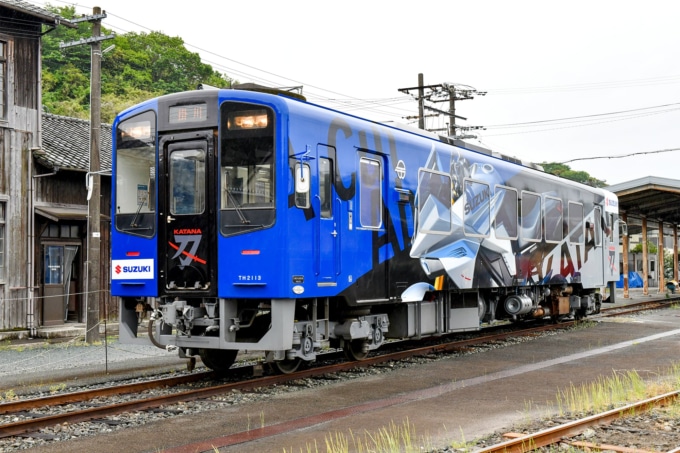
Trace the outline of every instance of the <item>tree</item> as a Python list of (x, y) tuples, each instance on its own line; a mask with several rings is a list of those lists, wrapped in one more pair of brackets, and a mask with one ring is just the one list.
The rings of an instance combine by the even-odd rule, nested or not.
[[(640, 242), (630, 249), (630, 253), (632, 253), (635, 264), (635, 269), (637, 272), (637, 264), (636, 255), (643, 253), (643, 244)], [(649, 240), (647, 243), (647, 248), (648, 254), (654, 255), (657, 254), (658, 250), (656, 245)]]
[(584, 171), (580, 171), (572, 170), (568, 165), (561, 163), (551, 163), (543, 162), (541, 164), (546, 172), (554, 175), (592, 186), (595, 187), (604, 187), (607, 185), (606, 181), (597, 179), (592, 176), (588, 173)]
[(664, 250), (664, 277), (670, 279), (675, 279), (674, 270), (674, 259), (673, 252), (669, 250)]
[[(647, 243), (648, 254), (656, 254), (658, 251), (657, 247), (653, 242), (649, 241)], [(634, 247), (630, 249), (630, 252), (634, 254), (638, 254), (642, 253), (643, 249), (643, 245), (640, 241), (640, 243), (637, 243)]]
[[(234, 83), (232, 79), (202, 62), (198, 54), (187, 50), (181, 37), (170, 37), (159, 32), (144, 33), (125, 33), (102, 43), (102, 49), (114, 45), (113, 49), (103, 55), (101, 70), (102, 121), (110, 123), (118, 112), (145, 99), (165, 94), (194, 89), (201, 83), (219, 87), (226, 87)], [(90, 63), (90, 46), (84, 45), (60, 49), (59, 43), (91, 37), (91, 25), (87, 22), (81, 22), (76, 30), (61, 26), (44, 35), (42, 60), (43, 74), (43, 104), (46, 112), (85, 119), (89, 119)], [(47, 6), (50, 10), (68, 19), (75, 18), (75, 7), (70, 6), (58, 7)], [(112, 34), (110, 30), (102, 27), (102, 35)]]

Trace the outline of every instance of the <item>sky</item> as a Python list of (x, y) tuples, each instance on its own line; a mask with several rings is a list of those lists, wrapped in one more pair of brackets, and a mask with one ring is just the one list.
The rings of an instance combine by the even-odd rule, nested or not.
[[(425, 85), (449, 84), (478, 91), (473, 99), (456, 102), (456, 114), (466, 118), (460, 125), (484, 127), (468, 133), (477, 136), (468, 142), (530, 162), (563, 162), (611, 185), (651, 176), (680, 180), (680, 1), (580, 0), (563, 1), (505, 0), (425, 0), (421, 1), (345, 0), (337, 2), (294, 0), (157, 2), (134, 0), (81, 0), (77, 3), (49, 0), (52, 6), (75, 6), (77, 14), (90, 14), (96, 5), (108, 13), (102, 25), (116, 33), (157, 31), (182, 38), (189, 50), (199, 53), (205, 63), (242, 83), (250, 82), (279, 87), (303, 86), (303, 94), (312, 102), (373, 120), (411, 124), (418, 111), (417, 100), (398, 89), (418, 86), (418, 74), (423, 74)], [(444, 119), (428, 119), (427, 128), (446, 127)], [(446, 110), (448, 103), (431, 104)], [(47, 3), (27, 0), (41, 7)]]

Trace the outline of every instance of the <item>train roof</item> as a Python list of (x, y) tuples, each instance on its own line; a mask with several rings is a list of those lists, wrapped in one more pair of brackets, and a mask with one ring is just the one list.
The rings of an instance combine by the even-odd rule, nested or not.
[[(310, 102), (301, 94), (301, 87), (272, 88), (253, 84), (242, 84), (227, 88), (218, 88), (206, 85), (200, 85), (196, 91), (206, 90), (244, 92), (256, 93), (260, 96), (272, 96), (284, 103), (297, 103), (337, 113), (363, 121), (367, 121), (372, 123), (435, 140), (459, 148), (492, 157), (510, 163), (541, 172), (546, 175), (552, 176), (558, 180), (567, 181), (574, 184), (581, 185), (580, 183), (555, 176), (545, 172), (544, 168), (538, 164), (507, 155), (457, 139), (441, 135), (404, 124), (395, 122), (380, 122), (364, 118), (345, 112)], [(187, 93), (175, 93), (161, 96), (156, 100), (169, 100)], [(138, 109), (147, 103), (143, 103), (127, 110), (120, 115), (125, 114)], [(602, 190), (596, 188), (590, 187), (596, 190)]]

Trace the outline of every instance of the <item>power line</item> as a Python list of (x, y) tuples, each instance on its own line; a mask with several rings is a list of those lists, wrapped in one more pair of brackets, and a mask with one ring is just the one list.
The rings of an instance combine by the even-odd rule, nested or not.
[[(412, 109), (404, 109), (396, 107), (392, 104), (398, 103), (389, 97), (387, 105), (381, 100), (370, 100), (357, 98), (280, 75), (224, 56), (195, 45), (183, 41), (184, 44), (206, 54), (212, 55), (252, 70), (298, 85), (304, 85), (306, 89), (310, 88), (333, 94), (346, 99), (331, 98), (315, 94), (311, 92), (305, 93), (308, 98), (316, 99), (319, 103), (323, 102), (342, 107), (355, 103), (359, 105), (350, 106), (354, 110), (361, 109), (365, 111), (371, 111), (383, 115), (402, 118), (404, 115), (412, 113)], [(247, 77), (253, 81), (263, 82), (275, 86), (281, 84), (272, 80), (214, 62), (201, 57), (202, 61), (216, 68), (220, 68), (231, 78), (233, 74)], [(152, 31), (150, 28), (115, 14), (107, 10), (107, 14), (145, 30)], [(76, 3), (60, 0), (55, 1), (69, 6), (86, 8)], [(403, 97), (403, 102), (413, 102), (409, 97)], [(115, 26), (110, 28), (118, 29), (125, 33), (130, 32)], [(384, 111), (385, 107), (392, 111)]]
[[(304, 93), (308, 98), (320, 104), (348, 112), (355, 110), (360, 110), (403, 119), (414, 112), (412, 108), (400, 107), (401, 104), (412, 105), (413, 98), (361, 99), (309, 84), (232, 59), (192, 44), (184, 42), (186, 46), (191, 47), (201, 52), (269, 76), (287, 81), (297, 85), (304, 85), (306, 89), (312, 88)], [(488, 94), (527, 94), (615, 88), (634, 86), (673, 83), (680, 83), (680, 75), (672, 75), (647, 78), (548, 86), (489, 89)], [(486, 126), (485, 129), (490, 129), (530, 127), (534, 125), (564, 122), (576, 122), (590, 118), (608, 116), (670, 106), (678, 104), (669, 104), (665, 106), (648, 107), (624, 111), (565, 118), (533, 121), (524, 123), (514, 123)], [(201, 60), (223, 71), (229, 77), (242, 77), (274, 86), (280, 84), (269, 78), (263, 77), (244, 70), (211, 61), (202, 56)], [(526, 133), (544, 132), (567, 128), (561, 127), (522, 132), (517, 132), (498, 134), (491, 134), (488, 136), (514, 135)], [(109, 15), (145, 30), (153, 31), (148, 27), (107, 11)], [(72, 7), (87, 8), (80, 4), (62, 0), (54, 0)], [(313, 92), (316, 90), (341, 97), (329, 97)], [(113, 25), (112, 27), (125, 33), (130, 32)], [(569, 127), (581, 127), (587, 125), (603, 124), (601, 122)], [(604, 122), (619, 121), (625, 118)]]
[[(600, 117), (607, 116), (616, 115), (654, 109), (676, 106), (680, 106), (680, 103), (673, 103), (671, 104), (665, 104), (634, 109), (624, 110), (612, 112), (570, 117), (561, 118), (557, 119), (539, 120), (527, 122), (502, 124), (498, 125), (485, 126), (486, 129), (495, 128), (518, 127), (522, 127), (535, 125), (545, 123), (566, 121)], [(672, 109), (667, 111), (672, 111), (676, 109)]]
[(582, 91), (632, 87), (649, 86), (665, 84), (680, 83), (680, 75), (671, 75), (667, 76), (661, 76), (639, 79), (632, 79), (616, 81), (592, 82), (580, 84), (572, 84), (548, 86), (536, 87), (525, 87), (488, 89), (489, 95), (535, 94), (540, 93)]
[(555, 127), (519, 132), (512, 132), (496, 134), (488, 134), (488, 136), (493, 136), (516, 135), (533, 133), (544, 132), (548, 132), (557, 130), (581, 127), (591, 126), (627, 120), (641, 118), (643, 117), (657, 115), (674, 111), (680, 110), (680, 107), (661, 111), (635, 115), (631, 115), (613, 119), (600, 121), (589, 122), (585, 124), (578, 124), (559, 127)]
[(638, 152), (621, 155), (609, 156), (595, 156), (579, 158), (576, 158), (560, 162), (558, 162), (564, 164), (578, 161), (588, 160), (607, 159), (616, 159), (630, 157), (640, 155), (657, 154), (671, 152), (680, 151), (680, 148), (673, 148), (669, 149), (659, 150), (652, 151)]

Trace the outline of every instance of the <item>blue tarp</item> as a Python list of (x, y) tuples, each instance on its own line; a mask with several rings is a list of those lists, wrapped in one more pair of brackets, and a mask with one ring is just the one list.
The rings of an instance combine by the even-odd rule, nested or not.
[[(629, 272), (628, 281), (628, 288), (639, 288), (643, 287), (643, 281), (640, 275), (636, 272)], [(616, 286), (618, 288), (623, 288), (623, 274), (621, 274)]]

